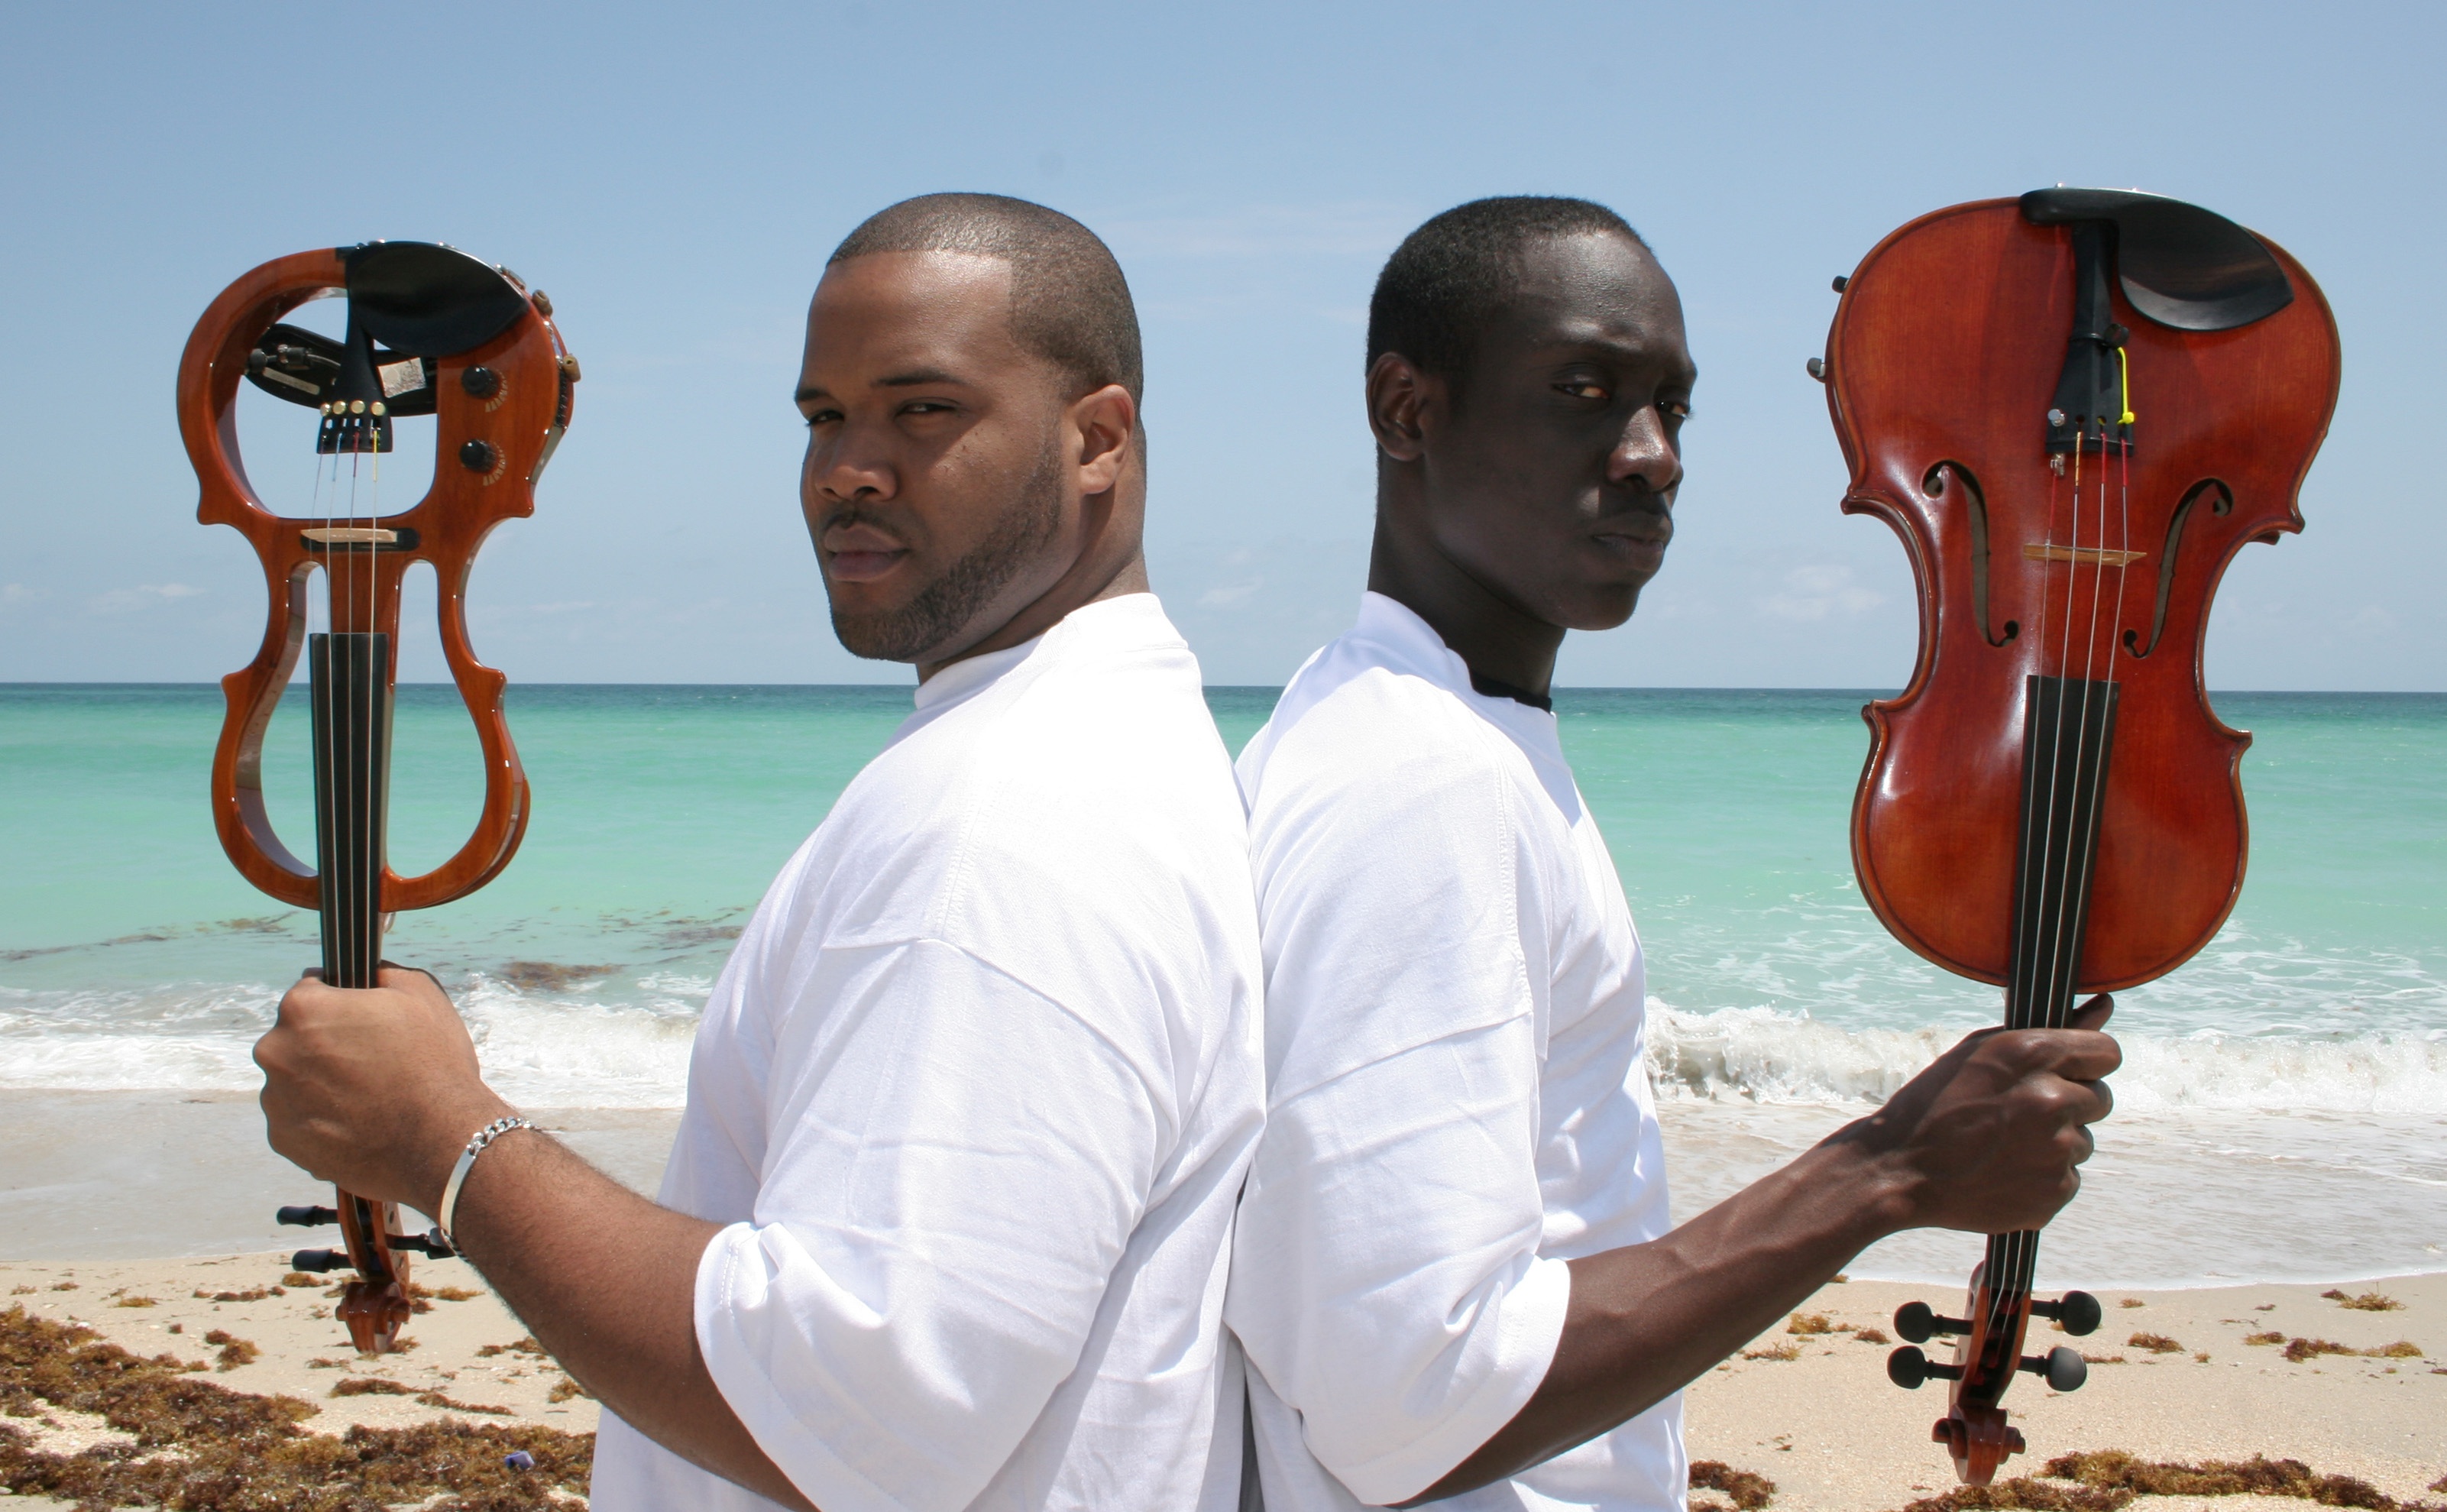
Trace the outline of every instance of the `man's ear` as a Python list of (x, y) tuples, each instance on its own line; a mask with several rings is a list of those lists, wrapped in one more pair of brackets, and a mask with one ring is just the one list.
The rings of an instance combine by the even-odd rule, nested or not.
[(1112, 383), (1083, 396), (1071, 406), (1069, 420), (1079, 444), (1077, 455), (1082, 495), (1091, 498), (1110, 491), (1119, 481), (1133, 442), (1137, 420), (1135, 404), (1126, 387)]
[(1441, 396), (1441, 384), (1396, 352), (1385, 352), (1372, 365), (1365, 383), (1369, 425), (1383, 453), (1396, 462), (1413, 462), (1424, 453), (1424, 412)]

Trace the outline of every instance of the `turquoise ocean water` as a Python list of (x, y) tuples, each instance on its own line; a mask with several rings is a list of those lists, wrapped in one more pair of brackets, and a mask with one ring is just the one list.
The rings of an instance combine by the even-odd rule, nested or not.
[[(2225, 694), (2218, 712), (2259, 737), (2244, 766), (2254, 848), (2243, 901), (2217, 941), (2172, 977), (2120, 996), (2119, 1111), (2078, 1212), (2124, 1280), (2371, 1275), (2447, 1264), (2447, 695)], [(1875, 924), (1851, 883), (1845, 824), (1866, 739), (1857, 692), (1606, 690), (1559, 693), (1565, 745), (1614, 853), (1649, 952), (1654, 1073), (1675, 1135), (1678, 1208), (1719, 1193), (1881, 1098), (1961, 1031), (1995, 1019), (1996, 993), (1919, 962)], [(909, 709), (906, 688), (512, 687), (510, 717), (537, 792), (534, 826), (509, 872), (472, 899), (398, 920), (389, 953), (437, 971), (469, 1012), (496, 1084), (529, 1106), (652, 1108), (678, 1105), (694, 1018), (738, 927), (772, 874)], [(204, 793), (222, 702), (214, 687), (17, 685), (0, 698), (0, 1088), (236, 1091), (256, 1085), (248, 1051), (284, 984), (315, 956), (312, 917), (256, 895), (220, 856)], [(398, 709), (392, 857), (402, 872), (431, 865), (465, 835), (479, 801), (474, 737), (449, 689), (407, 687)], [(302, 699), (293, 696), (275, 724), (266, 776), (275, 819), (300, 853), (311, 851)], [(2213, 1213), (2306, 1207), (2267, 1241), (2203, 1256), (2196, 1227)], [(1273, 690), (1211, 689), (1209, 704), (1234, 750), (1263, 722)], [(1952, 1250), (1898, 1242), (1886, 1268), (1897, 1274), (1953, 1270)], [(2191, 1204), (2197, 1222), (2143, 1223)]]

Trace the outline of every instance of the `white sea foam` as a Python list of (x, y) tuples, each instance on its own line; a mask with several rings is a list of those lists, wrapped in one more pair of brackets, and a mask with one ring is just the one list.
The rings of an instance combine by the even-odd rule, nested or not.
[(617, 1005), (581, 993), (537, 994), (482, 976), (457, 996), (471, 1024), (487, 1078), (502, 1094), (517, 1104), (568, 1107), (674, 1107), (684, 1104), (689, 1056), (705, 994), (701, 988), (686, 998), (672, 992), (672, 977), (652, 977), (644, 1001)]
[[(0, 990), (0, 1087), (92, 1090), (248, 1090), (261, 1086), (251, 1047), (273, 1023), (281, 989), (264, 983), (190, 984), (132, 990), (54, 992)], [(505, 1097), (526, 1106), (562, 1107), (668, 1107), (684, 1103), (689, 1052), (711, 979), (675, 973), (653, 975), (620, 994), (526, 991), (478, 972), (447, 984), (469, 1024), (489, 1080)]]
[[(2119, 1032), (2126, 1061), (2113, 1081), (2119, 1110), (2128, 1113), (2177, 1112), (2185, 1109), (2435, 1115), (2447, 1108), (2447, 1030), (2423, 1033), (2343, 1035), (2228, 1034), (2201, 1031), (2176, 1038)], [(1956, 1029), (1847, 1030), (1800, 1014), (1752, 1007), (1692, 1014), (1651, 1000), (1647, 1062), (1660, 1096), (1670, 1100), (1795, 1105), (1872, 1104), (1883, 1101), (1959, 1038)]]
[[(688, 1054), (711, 978), (683, 972), (658, 972), (561, 991), (523, 990), (490, 974), (470, 972), (448, 984), (469, 1021), (488, 1073), (507, 1097), (541, 1106), (673, 1107), (684, 1101)], [(185, 983), (125, 990), (56, 992), (0, 990), (0, 1087), (246, 1089), (260, 1084), (250, 1056), (253, 1041), (270, 1026), (280, 990), (267, 983)], [(2447, 1109), (2447, 1030), (2419, 1033), (2119, 1034), (2127, 1059), (2113, 1082), (2123, 1115), (2255, 1110), (2433, 1117)], [(1660, 1097), (1669, 1102), (1802, 1106), (1869, 1106), (1883, 1101), (1959, 1038), (1960, 1028), (1848, 1029), (1809, 1015), (1755, 1007), (1691, 1013), (1651, 999), (1647, 1063)]]

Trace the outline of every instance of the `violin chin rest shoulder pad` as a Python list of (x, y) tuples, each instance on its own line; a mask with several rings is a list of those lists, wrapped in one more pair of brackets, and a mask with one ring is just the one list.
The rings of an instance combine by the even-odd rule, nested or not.
[(2269, 316), (2292, 303), (2294, 293), (2284, 270), (2257, 236), (2237, 223), (2195, 204), (2136, 191), (2058, 187), (2029, 192), (2019, 200), (2023, 217), (2035, 226), (2105, 222), (2114, 228), (2115, 268), (2124, 293), (2135, 311), (2158, 324), (2183, 331), (2212, 331), (2240, 328)]
[(342, 252), (351, 314), (372, 336), (396, 352), (426, 357), (448, 357), (483, 345), (509, 328), (528, 307), (527, 297), (504, 272), (451, 247), (415, 241), (373, 241)]

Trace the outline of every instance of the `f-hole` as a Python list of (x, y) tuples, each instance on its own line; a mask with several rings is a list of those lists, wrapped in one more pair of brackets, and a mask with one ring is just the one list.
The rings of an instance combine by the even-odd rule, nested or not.
[(2160, 558), (2161, 568), (2151, 631), (2147, 644), (2138, 644), (2138, 631), (2127, 629), (2122, 637), (2126, 649), (2138, 659), (2153, 652), (2162, 634), (2170, 599), (2180, 540), (2190, 511), (2204, 495), (2211, 496), (2211, 512), (2223, 518), (2232, 509), (2232, 496), (2228, 486), (2216, 479), (2205, 479), (2192, 485), (2184, 495), (2173, 511)]
[(1958, 463), (1942, 460), (1926, 472), (1923, 484), (1925, 494), (1933, 500), (1944, 497), (1949, 471), (1961, 481), (1965, 496), (1971, 534), (1973, 582), (1976, 621), (1984, 639), (1993, 647), (2002, 647), (2019, 634), (2019, 622), (2006, 620), (2001, 634), (1989, 632), (1990, 545), (1984, 494), (1974, 474)]

